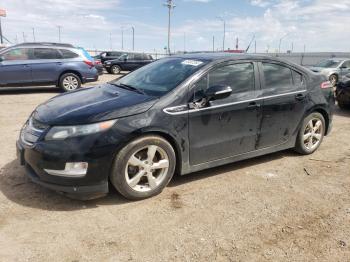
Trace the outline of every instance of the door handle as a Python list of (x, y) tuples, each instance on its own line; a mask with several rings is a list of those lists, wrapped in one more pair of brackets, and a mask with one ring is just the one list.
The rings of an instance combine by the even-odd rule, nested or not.
[(295, 97), (296, 100), (301, 101), (305, 99), (305, 95), (303, 94), (297, 94)]
[(248, 109), (252, 110), (259, 109), (261, 105), (255, 102), (250, 102), (247, 107)]

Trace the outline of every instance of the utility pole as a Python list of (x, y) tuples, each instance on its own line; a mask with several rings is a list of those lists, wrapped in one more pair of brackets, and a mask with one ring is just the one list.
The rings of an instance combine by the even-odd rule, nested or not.
[(62, 26), (58, 25), (57, 28), (58, 26), (58, 38), (60, 44), (61, 41), (61, 30)]
[(0, 40), (2, 45), (3, 43), (3, 37), (2, 30), (1, 21), (1, 17), (0, 19)]
[(226, 20), (222, 17), (216, 17), (223, 22), (224, 29), (223, 42), (223, 51), (225, 51), (225, 45), (226, 31)]
[(255, 54), (257, 53), (257, 49), (256, 48), (257, 48), (256, 41), (255, 39)]
[(168, 44), (167, 49), (169, 56), (171, 53), (170, 48), (171, 28), (171, 14), (172, 8), (173, 10), (176, 6), (173, 2), (173, 0), (167, 0), (165, 4), (164, 2), (164, 7), (165, 5), (168, 9)]
[(112, 34), (110, 31), (110, 38), (109, 36), (110, 40), (110, 49), (112, 52)]
[(33, 40), (35, 43), (36, 41), (35, 34), (35, 30), (36, 29), (32, 28)]
[(186, 51), (186, 32), (184, 32), (184, 54)]
[(133, 25), (132, 27), (132, 49), (134, 52), (135, 44), (135, 29)]
[(286, 34), (282, 37), (280, 38), (279, 45), (278, 53), (280, 53), (281, 49), (281, 44), (283, 39), (289, 35), (289, 33)]
[(26, 41), (26, 37), (24, 32), (22, 32), (23, 40), (24, 44)]
[(121, 30), (121, 34), (122, 38), (120, 39), (122, 40), (121, 47), (123, 51), (124, 49), (124, 29), (122, 25)]

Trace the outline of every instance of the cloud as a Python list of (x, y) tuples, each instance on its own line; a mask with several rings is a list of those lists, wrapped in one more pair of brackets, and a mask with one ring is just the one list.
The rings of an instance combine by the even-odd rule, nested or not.
[(270, 5), (271, 3), (270, 1), (262, 0), (252, 0), (250, 1), (251, 5), (256, 6), (262, 7), (266, 7)]

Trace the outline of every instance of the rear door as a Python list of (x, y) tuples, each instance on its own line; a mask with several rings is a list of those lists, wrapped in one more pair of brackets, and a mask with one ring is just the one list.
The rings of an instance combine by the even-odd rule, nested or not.
[(306, 96), (307, 94), (304, 76), (299, 72), (283, 64), (271, 62), (262, 62), (260, 65), (261, 89), (258, 97), (263, 101), (262, 110), (262, 117), (259, 130), (257, 149), (265, 148), (278, 145), (287, 142), (296, 131), (306, 109)]
[(34, 59), (31, 64), (32, 68), (32, 75), (34, 83), (53, 83), (57, 81), (59, 76), (60, 68), (62, 65), (62, 57), (57, 49), (49, 48), (33, 48), (33, 57)]
[(30, 62), (30, 49), (24, 48), (17, 48), (8, 51), (1, 55), (3, 60), (0, 64), (0, 85), (9, 85), (7, 86), (16, 85), (27, 85), (32, 83), (31, 67)]

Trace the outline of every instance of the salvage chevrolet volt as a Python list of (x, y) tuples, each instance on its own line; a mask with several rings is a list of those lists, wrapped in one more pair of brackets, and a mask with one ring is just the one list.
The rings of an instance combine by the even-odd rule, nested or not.
[(248, 55), (214, 54), (186, 54), (162, 59), (141, 68), (113, 82), (57, 96), (38, 106), (23, 126), (17, 145), (18, 158), (32, 181), (71, 197), (90, 199), (107, 194), (111, 183), (124, 197), (133, 200), (144, 199), (160, 193), (167, 185), (175, 173), (182, 175), (201, 170), (282, 150), (293, 148), (301, 154), (311, 154), (319, 147), (323, 139), (331, 130), (334, 99), (330, 84), (325, 77), (299, 66), (276, 58)]

